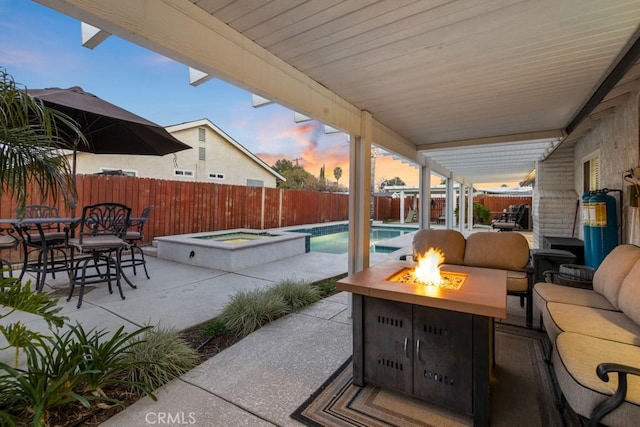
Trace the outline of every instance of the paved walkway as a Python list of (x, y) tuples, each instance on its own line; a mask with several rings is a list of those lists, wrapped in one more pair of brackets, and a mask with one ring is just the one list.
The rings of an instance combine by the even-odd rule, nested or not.
[[(157, 392), (158, 403), (145, 398), (102, 425), (109, 426), (190, 425), (201, 426), (221, 426), (300, 425), (288, 416), (335, 371), (352, 353), (351, 325), (347, 308), (347, 294), (340, 293), (262, 328), (180, 378), (173, 381)], [(48, 276), (45, 291), (60, 296), (61, 314), (69, 317), (70, 324), (81, 323), (86, 331), (95, 328), (113, 331), (123, 325), (128, 331), (144, 325), (160, 325), (184, 329), (216, 317), (231, 296), (240, 290), (268, 287), (284, 279), (299, 279), (313, 282), (347, 272), (347, 256), (312, 252), (233, 273), (196, 267), (149, 257), (147, 265), (152, 279), (147, 279), (141, 271), (135, 276), (128, 270), (129, 276), (138, 289), (133, 289), (123, 283), (126, 300), (121, 300), (117, 291), (110, 295), (105, 285), (87, 286), (80, 310), (76, 308), (77, 296), (67, 303), (68, 279), (64, 273), (54, 279)], [(41, 318), (22, 313), (13, 313), (6, 321), (22, 320), (31, 329), (46, 332), (48, 328)], [(0, 360), (13, 364), (14, 351), (10, 349), (0, 352)], [(398, 247), (410, 247), (411, 235), (398, 237)], [(379, 262), (393, 255), (372, 254), (371, 263)]]
[[(191, 425), (196, 426), (297, 426), (301, 424), (289, 417), (352, 353), (351, 323), (348, 314), (348, 295), (340, 293), (264, 327), (157, 391), (158, 402), (144, 398), (103, 424), (107, 426)], [(69, 317), (71, 323), (79, 322), (87, 330), (93, 327), (114, 330), (123, 325), (129, 330), (145, 325), (161, 325), (183, 329), (214, 318), (237, 290), (267, 287), (283, 279), (298, 279), (315, 281), (345, 273), (347, 269), (347, 256), (312, 252), (233, 273), (196, 267), (148, 257), (149, 280), (139, 271), (137, 276), (130, 275), (138, 289), (132, 289), (123, 284), (126, 300), (121, 300), (116, 289), (111, 295), (103, 285), (87, 288), (81, 309), (76, 309), (77, 297), (66, 303), (68, 280), (64, 274), (47, 281), (47, 291), (61, 296), (62, 314)], [(390, 255), (372, 254), (371, 265), (409, 251), (412, 235), (397, 237), (394, 245), (405, 249)], [(41, 319), (22, 314), (12, 314), (11, 320), (21, 319), (31, 328), (46, 331), (46, 326)], [(14, 351), (0, 352), (0, 360), (11, 362)]]

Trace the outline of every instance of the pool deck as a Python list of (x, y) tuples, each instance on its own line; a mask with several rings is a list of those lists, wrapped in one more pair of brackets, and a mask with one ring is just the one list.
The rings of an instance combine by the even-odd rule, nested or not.
[[(150, 426), (172, 417), (172, 425), (187, 424), (197, 426), (300, 426), (288, 416), (313, 393), (352, 354), (352, 330), (348, 307), (349, 294), (342, 292), (265, 326), (181, 377), (173, 380), (156, 392), (158, 402), (144, 398), (104, 423), (103, 426)], [(68, 280), (64, 274), (47, 280), (46, 291), (61, 296), (62, 314), (69, 317), (71, 323), (79, 322), (88, 330), (93, 327), (114, 330), (121, 326), (130, 331), (147, 324), (184, 329), (215, 317), (236, 291), (268, 287), (283, 279), (298, 279), (312, 282), (345, 273), (347, 269), (347, 254), (306, 253), (279, 261), (234, 272), (203, 268), (148, 257), (150, 280), (139, 272), (137, 276), (130, 275), (137, 289), (122, 285), (127, 300), (121, 300), (117, 292), (109, 294), (105, 285), (87, 287), (82, 307), (77, 310), (75, 297), (67, 303)], [(394, 243), (404, 248), (393, 254), (371, 254), (371, 265), (410, 251), (412, 234), (397, 237)], [(31, 328), (45, 332), (46, 328), (41, 319), (15, 312), (6, 320), (22, 320)], [(0, 351), (0, 359), (12, 364), (13, 350)], [(524, 321), (524, 312), (513, 297), (511, 306)]]

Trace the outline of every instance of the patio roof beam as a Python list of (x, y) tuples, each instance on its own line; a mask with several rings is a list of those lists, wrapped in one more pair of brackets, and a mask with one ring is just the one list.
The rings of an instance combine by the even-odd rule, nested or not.
[[(542, 149), (529, 148), (525, 146), (521, 148), (509, 148), (508, 150), (490, 149), (484, 150), (473, 157), (474, 160), (483, 159), (494, 159), (496, 155), (517, 156), (537, 154), (543, 154), (547, 151), (546, 147)], [(437, 154), (437, 157), (440, 162), (447, 161), (456, 161), (465, 163), (468, 159), (453, 152), (444, 154)]]
[(84, 22), (81, 22), (81, 42), (82, 46), (90, 49), (94, 49), (96, 47), (108, 38), (111, 34), (98, 28), (88, 24)]
[(622, 50), (617, 60), (613, 65), (610, 71), (596, 89), (591, 96), (573, 118), (566, 127), (566, 133), (571, 134), (579, 125), (598, 105), (634, 65), (640, 57), (640, 26), (634, 33), (631, 38), (625, 49)]
[[(35, 0), (42, 4), (187, 65), (207, 74), (220, 78), (237, 86), (299, 112), (346, 133), (358, 136), (361, 131), (361, 109), (352, 104), (208, 13), (190, 1), (176, 0), (149, 1), (113, 0)], [(414, 161), (418, 158), (414, 144), (372, 117), (371, 141), (387, 149)]]
[(481, 146), (492, 144), (509, 143), (546, 139), (562, 138), (566, 136), (565, 132), (561, 129), (555, 129), (546, 131), (530, 132), (526, 133), (479, 138), (464, 140), (451, 141), (428, 144), (421, 144), (416, 147), (418, 151), (429, 151), (441, 149), (447, 149), (460, 147)]

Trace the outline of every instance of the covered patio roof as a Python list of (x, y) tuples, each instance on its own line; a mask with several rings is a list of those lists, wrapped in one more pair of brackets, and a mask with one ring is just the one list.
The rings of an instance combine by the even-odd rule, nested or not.
[[(216, 76), (353, 135), (361, 135), (362, 111), (372, 114), (371, 142), (421, 165), (425, 155), (468, 183), (522, 181), (562, 140), (583, 134), (625, 92), (638, 87), (636, 63), (640, 4), (637, 0), (603, 1), (566, 0), (404, 1), (277, 0), (258, 2), (251, 0), (167, 0), (136, 2), (125, 0), (36, 0), (69, 15), (182, 62), (209, 75)], [(624, 78), (624, 83), (612, 96), (606, 94)]]
[(626, 93), (640, 88), (639, 44), (640, 1), (636, 0), (379, 0), (166, 0), (144, 1), (118, 0), (35, 0), (102, 30), (87, 45), (112, 33), (192, 67), (201, 78), (215, 76), (351, 135), (350, 196), (350, 273), (369, 265), (368, 238), (371, 150), (373, 144), (421, 167), (421, 186), (428, 194), (430, 170), (464, 185), (525, 180), (538, 161), (544, 160), (558, 145), (577, 140), (626, 99)]

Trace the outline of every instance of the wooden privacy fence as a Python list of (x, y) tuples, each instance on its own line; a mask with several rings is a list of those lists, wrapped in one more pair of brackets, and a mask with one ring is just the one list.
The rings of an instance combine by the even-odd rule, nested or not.
[[(491, 220), (512, 205), (524, 204), (532, 207), (532, 196), (494, 195), (486, 195), (484, 196), (474, 196), (474, 203), (482, 203), (491, 213)], [(400, 199), (387, 196), (377, 196), (374, 200), (374, 219), (384, 221), (398, 221), (400, 218)], [(444, 197), (434, 197), (431, 204), (430, 215), (432, 222), (437, 222), (439, 218), (445, 214), (446, 201)], [(405, 198), (404, 207), (404, 218), (414, 206), (414, 196), (409, 196)], [(415, 204), (419, 208), (419, 200)]]
[[(56, 205), (62, 217), (80, 217), (83, 206), (105, 201), (122, 203), (132, 208), (132, 216), (139, 216), (146, 205), (155, 205), (145, 228), (145, 243), (149, 243), (157, 236), (242, 228), (263, 229), (348, 219), (348, 195), (297, 190), (285, 190), (270, 188), (225, 185), (213, 183), (185, 182), (131, 177), (100, 175), (78, 175), (77, 180), (78, 201), (75, 213), (60, 198), (55, 204), (51, 198), (43, 200), (38, 192), (33, 189), (29, 191), (28, 204), (41, 204)], [(8, 194), (4, 194), (0, 201), (0, 218), (15, 218), (16, 201)]]
[[(344, 220), (348, 220), (348, 195), (297, 190), (285, 190), (270, 188), (227, 185), (212, 183), (186, 182), (121, 176), (97, 175), (77, 175), (78, 198), (76, 211), (65, 205), (62, 197), (54, 203), (52, 199), (44, 200), (33, 186), (29, 191), (28, 204), (39, 204), (56, 205), (62, 217), (80, 217), (83, 206), (100, 202), (117, 202), (132, 207), (132, 216), (138, 216), (147, 205), (155, 206), (145, 227), (144, 244), (148, 244), (157, 236), (170, 235), (241, 228), (264, 229)], [(400, 220), (400, 200), (389, 197), (374, 197), (374, 220)], [(531, 204), (531, 197), (484, 196), (473, 199), (482, 203), (493, 213), (498, 213), (512, 204)], [(10, 195), (5, 193), (0, 200), (0, 218), (15, 218), (16, 201)], [(431, 208), (431, 217), (434, 221), (444, 213), (444, 198), (434, 198)], [(404, 217), (414, 205), (414, 197), (406, 197)], [(9, 255), (4, 251), (0, 256), (15, 259), (16, 253)]]

